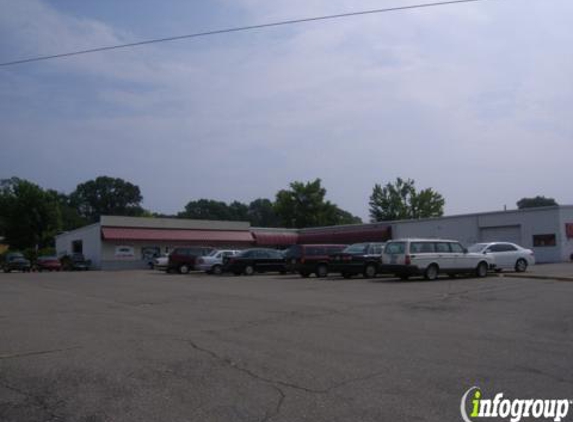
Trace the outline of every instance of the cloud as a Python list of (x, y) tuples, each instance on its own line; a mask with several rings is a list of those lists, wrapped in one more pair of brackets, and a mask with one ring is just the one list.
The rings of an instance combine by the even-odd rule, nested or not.
[[(162, 211), (178, 211), (188, 200), (203, 197), (246, 200), (272, 195), (291, 181), (322, 177), (331, 198), (341, 206), (366, 218), (368, 196), (374, 183), (384, 183), (398, 176), (415, 178), (420, 188), (431, 186), (446, 195), (448, 213), (496, 209), (525, 195), (544, 194), (568, 202), (568, 191), (555, 183), (566, 163), (572, 131), (566, 112), (571, 106), (573, 57), (562, 53), (573, 39), (566, 17), (572, 7), (564, 1), (554, 1), (552, 9), (533, 1), (522, 1), (518, 10), (513, 2), (488, 2), (324, 22), (83, 56), (6, 70), (0, 90), (5, 117), (0, 117), (8, 147), (0, 160), (3, 176), (17, 174), (69, 190), (79, 182), (103, 173), (125, 177), (141, 185), (149, 207)], [(11, 13), (0, 13), (0, 26), (9, 38), (2, 43), (2, 53), (43, 54), (135, 40), (129, 29), (85, 17), (72, 16), (42, 2), (29, 0), (2, 7)], [(356, 2), (242, 0), (233, 4), (243, 8), (240, 25), (355, 10)], [(380, 8), (380, 1), (363, 1), (359, 9)], [(227, 0), (216, 3), (224, 10)], [(383, 6), (403, 4), (395, 1)]]

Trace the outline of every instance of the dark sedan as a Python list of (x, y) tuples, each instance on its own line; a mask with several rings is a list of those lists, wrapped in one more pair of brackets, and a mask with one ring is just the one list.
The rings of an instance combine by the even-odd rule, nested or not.
[(12, 271), (16, 271), (29, 272), (31, 269), (31, 264), (29, 260), (24, 257), (22, 253), (8, 253), (5, 258), (5, 262), (1, 265), (4, 272), (8, 273)]
[(254, 273), (275, 272), (286, 273), (284, 254), (279, 251), (272, 249), (258, 248), (256, 249), (247, 249), (235, 256), (229, 257), (224, 266), (224, 271), (231, 272), (236, 275), (244, 274), (247, 275), (253, 275)]
[(371, 242), (369, 243), (358, 243), (349, 246), (341, 252), (330, 256), (329, 272), (335, 273), (339, 273), (345, 278), (349, 278), (355, 275), (361, 274), (366, 278), (370, 278), (376, 276), (381, 270), (381, 256), (384, 247), (384, 243)]

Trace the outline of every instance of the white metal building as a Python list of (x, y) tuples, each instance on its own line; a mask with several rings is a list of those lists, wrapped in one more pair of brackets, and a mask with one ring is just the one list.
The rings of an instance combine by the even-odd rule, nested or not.
[(573, 206), (552, 206), (519, 210), (479, 213), (428, 219), (396, 221), (392, 223), (392, 238), (413, 237), (438, 237), (458, 240), (466, 246), (477, 242), (500, 241), (514, 242), (522, 246), (533, 250), (538, 263), (568, 261), (572, 259), (573, 249)]
[(496, 241), (509, 241), (533, 250), (539, 263), (573, 260), (573, 206), (555, 206), (539, 208), (470, 214), (415, 220), (409, 220), (353, 225), (310, 228), (298, 230), (292, 229), (251, 228), (249, 222), (243, 222), (102, 216), (100, 222), (56, 236), (56, 248), (59, 256), (81, 251), (96, 269), (113, 269), (144, 268), (152, 257), (168, 252), (175, 247), (196, 245), (218, 247), (246, 248), (256, 246), (284, 248), (296, 243), (335, 243), (346, 244), (369, 241), (385, 241), (391, 238), (416, 237), (445, 238), (458, 240), (466, 246), (477, 242)]

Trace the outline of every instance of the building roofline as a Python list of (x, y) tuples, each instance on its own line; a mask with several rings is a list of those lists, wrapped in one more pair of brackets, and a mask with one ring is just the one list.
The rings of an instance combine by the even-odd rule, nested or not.
[(63, 232), (56, 235), (55, 234), (55, 238), (57, 238), (61, 236), (67, 235), (80, 231), (91, 228), (95, 226), (99, 226), (100, 224), (100, 222), (95, 222), (97, 223), (94, 223), (77, 228), (72, 230), (66, 231)]

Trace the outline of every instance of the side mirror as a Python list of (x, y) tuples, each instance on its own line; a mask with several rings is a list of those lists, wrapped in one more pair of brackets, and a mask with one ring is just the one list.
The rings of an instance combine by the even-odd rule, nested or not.
[(486, 255), (490, 252), (486, 250), (482, 252), (484, 253), (482, 254)]

